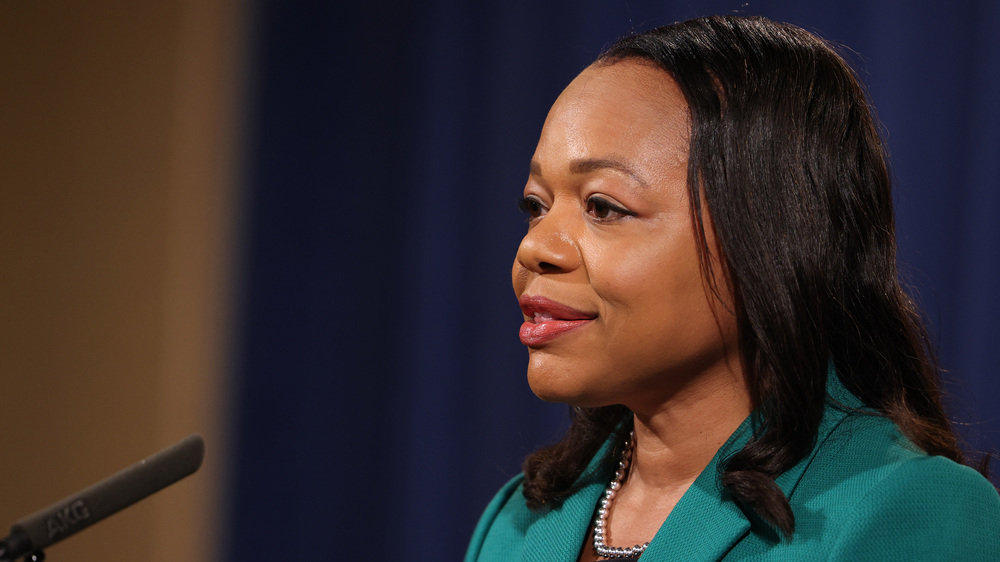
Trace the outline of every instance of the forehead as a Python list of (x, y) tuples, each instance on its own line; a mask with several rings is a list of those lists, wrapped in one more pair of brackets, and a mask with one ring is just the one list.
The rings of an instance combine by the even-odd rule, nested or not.
[(570, 83), (555, 102), (545, 122), (539, 146), (540, 153), (552, 148), (571, 157), (608, 156), (645, 159), (654, 157), (662, 164), (675, 164), (687, 159), (689, 132), (688, 107), (682, 93), (670, 74), (649, 62), (628, 59), (609, 65), (591, 65)]
[(560, 98), (577, 96), (597, 98), (609, 95), (623, 99), (627, 97), (651, 103), (664, 102), (686, 109), (686, 104), (683, 95), (670, 74), (652, 62), (644, 59), (628, 58), (616, 62), (608, 63), (595, 63), (585, 69), (565, 88)]

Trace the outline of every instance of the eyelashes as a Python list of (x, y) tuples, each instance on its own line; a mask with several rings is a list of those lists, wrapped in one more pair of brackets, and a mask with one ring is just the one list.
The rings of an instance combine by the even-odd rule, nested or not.
[(602, 221), (608, 221), (626, 217), (631, 217), (637, 214), (619, 205), (599, 196), (592, 196), (587, 199), (587, 212), (596, 219)]
[[(593, 195), (586, 199), (586, 213), (598, 222), (608, 222), (636, 216), (636, 213), (604, 197)], [(529, 195), (520, 198), (517, 203), (518, 208), (527, 218), (529, 222), (542, 217), (549, 211), (546, 206), (537, 196)]]
[(517, 208), (530, 220), (540, 217), (544, 212), (544, 205), (540, 200), (532, 196), (526, 196), (520, 198), (517, 203)]

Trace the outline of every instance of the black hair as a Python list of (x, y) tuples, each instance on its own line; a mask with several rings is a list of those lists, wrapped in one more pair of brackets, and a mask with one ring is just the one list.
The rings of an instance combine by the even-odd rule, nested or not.
[[(892, 199), (886, 153), (864, 91), (851, 68), (828, 43), (801, 28), (756, 17), (718, 16), (682, 22), (623, 38), (602, 54), (594, 65), (610, 65), (625, 60), (641, 60), (665, 70), (678, 84), (688, 103), (691, 122), (688, 186), (704, 276), (717, 295), (720, 285), (733, 292), (740, 355), (753, 405), (762, 417), (762, 430), (723, 464), (721, 482), (735, 501), (789, 537), (794, 531), (794, 513), (773, 479), (793, 466), (813, 449), (824, 406), (828, 362), (832, 360), (844, 385), (870, 407), (893, 420), (903, 434), (928, 453), (963, 462), (963, 456), (941, 402), (938, 365), (918, 310), (898, 281)], [(557, 504), (572, 492), (572, 485), (601, 445), (613, 434), (620, 449), (632, 414), (622, 406), (573, 410), (573, 422), (562, 441), (531, 454), (525, 461), (524, 493), (529, 507)], [(713, 278), (703, 216), (708, 211), (728, 278), (723, 283)]]

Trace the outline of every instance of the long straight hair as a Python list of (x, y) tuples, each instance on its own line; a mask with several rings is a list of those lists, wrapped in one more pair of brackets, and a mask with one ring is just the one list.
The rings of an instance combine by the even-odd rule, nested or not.
[[(941, 402), (938, 366), (917, 308), (898, 282), (892, 200), (885, 151), (863, 89), (849, 65), (823, 40), (797, 27), (754, 17), (721, 16), (686, 21), (621, 39), (600, 56), (595, 65), (611, 65), (626, 59), (647, 61), (667, 71), (681, 88), (689, 107), (691, 123), (688, 188), (704, 274), (711, 288), (732, 287), (740, 353), (752, 402), (763, 421), (762, 430), (724, 464), (721, 480), (733, 499), (788, 536), (794, 532), (794, 514), (774, 479), (807, 455), (813, 448), (823, 412), (828, 362), (832, 359), (844, 385), (870, 407), (893, 420), (904, 435), (929, 454), (964, 461)], [(600, 446), (617, 430), (615, 450), (619, 450), (632, 414), (623, 406), (574, 410), (573, 421), (563, 441), (534, 453), (525, 460), (524, 494), (530, 507), (557, 504), (572, 492), (572, 485)], [(709, 212), (729, 279), (724, 281), (712, 278), (704, 217)]]

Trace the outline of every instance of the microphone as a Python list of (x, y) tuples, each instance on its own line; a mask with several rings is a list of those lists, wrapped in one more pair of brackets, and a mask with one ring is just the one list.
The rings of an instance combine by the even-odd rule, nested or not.
[(201, 465), (204, 455), (204, 441), (200, 435), (195, 434), (79, 492), (19, 520), (11, 526), (10, 535), (0, 542), (0, 562), (10, 562), (22, 556), (39, 551), (84, 529), (195, 472)]

